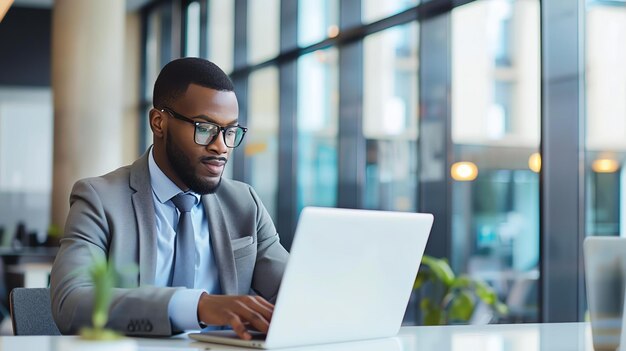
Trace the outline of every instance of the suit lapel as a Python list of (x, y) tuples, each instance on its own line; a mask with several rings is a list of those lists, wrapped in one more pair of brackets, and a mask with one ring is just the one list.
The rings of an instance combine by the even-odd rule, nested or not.
[(223, 294), (230, 295), (234, 295), (238, 293), (237, 275), (234, 258), (231, 246), (230, 236), (225, 222), (225, 218), (218, 198), (216, 194), (209, 194), (202, 197), (203, 204), (209, 221), (209, 232), (211, 245), (218, 269), (220, 282)]
[(130, 172), (130, 187), (136, 191), (132, 196), (132, 202), (137, 222), (139, 255), (139, 282), (140, 286), (153, 285), (156, 272), (156, 264), (157, 244), (155, 214), (148, 163), (149, 150), (143, 156), (133, 163)]

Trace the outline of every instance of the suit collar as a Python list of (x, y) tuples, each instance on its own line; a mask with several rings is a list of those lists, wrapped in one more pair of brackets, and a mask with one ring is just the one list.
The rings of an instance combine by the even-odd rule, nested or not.
[(132, 194), (132, 202), (137, 222), (140, 272), (139, 281), (140, 286), (153, 285), (156, 272), (156, 261), (157, 247), (155, 211), (154, 207), (148, 162), (149, 150), (131, 165), (130, 172), (130, 187), (136, 192)]

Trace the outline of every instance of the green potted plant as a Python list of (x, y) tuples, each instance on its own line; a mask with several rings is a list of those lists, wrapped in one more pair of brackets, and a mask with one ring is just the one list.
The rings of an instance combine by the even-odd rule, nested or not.
[(427, 289), (428, 294), (419, 301), (424, 325), (462, 324), (467, 323), (472, 316), (477, 306), (481, 302), (488, 306), (495, 316), (505, 316), (508, 312), (507, 306), (499, 300), (496, 293), (490, 286), (483, 282), (465, 275), (456, 276), (445, 259), (440, 259), (425, 255), (422, 260), (421, 267), (414, 284), (414, 289)]
[(103, 259), (98, 259), (94, 258), (94, 262), (88, 269), (88, 273), (93, 283), (93, 290), (94, 294), (92, 318), (92, 327), (85, 327), (80, 330), (80, 334), (78, 338), (62, 339), (59, 348), (62, 350), (77, 351), (90, 350), (88, 351), (110, 350), (114, 349), (117, 351), (137, 351), (137, 341), (125, 337), (117, 332), (106, 328), (106, 324), (108, 320), (110, 306), (112, 298), (113, 288), (117, 279), (117, 274), (113, 264)]

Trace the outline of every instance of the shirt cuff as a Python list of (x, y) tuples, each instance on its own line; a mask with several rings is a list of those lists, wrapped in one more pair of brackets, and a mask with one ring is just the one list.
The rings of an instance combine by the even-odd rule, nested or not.
[(206, 291), (202, 289), (178, 289), (172, 296), (168, 305), (168, 314), (174, 330), (196, 330), (201, 328), (197, 316), (198, 305), (200, 297)]

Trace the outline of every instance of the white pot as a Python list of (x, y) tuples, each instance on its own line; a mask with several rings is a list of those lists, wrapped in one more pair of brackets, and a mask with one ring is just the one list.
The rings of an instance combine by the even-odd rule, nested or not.
[(112, 351), (110, 350), (119, 351), (138, 351), (138, 346), (136, 340), (127, 338), (116, 340), (106, 340), (102, 341), (90, 340), (85, 340), (78, 337), (70, 337), (68, 336), (59, 338), (57, 345), (57, 350), (70, 351)]

